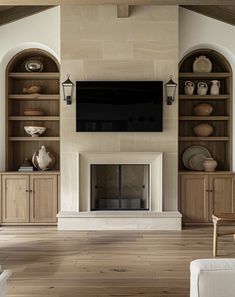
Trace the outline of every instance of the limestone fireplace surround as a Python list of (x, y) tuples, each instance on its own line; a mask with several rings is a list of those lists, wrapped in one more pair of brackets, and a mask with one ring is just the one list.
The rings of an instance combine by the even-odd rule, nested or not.
[[(162, 179), (163, 157), (163, 152), (78, 152), (78, 162), (78, 207), (79, 211), (73, 212), (69, 212), (61, 211), (58, 215), (58, 228), (62, 230), (181, 230), (181, 214), (177, 211), (163, 211)], [(149, 179), (150, 183), (149, 192), (149, 210), (128, 211), (128, 210), (91, 211), (90, 200), (91, 166), (95, 164), (145, 164), (149, 165)]]

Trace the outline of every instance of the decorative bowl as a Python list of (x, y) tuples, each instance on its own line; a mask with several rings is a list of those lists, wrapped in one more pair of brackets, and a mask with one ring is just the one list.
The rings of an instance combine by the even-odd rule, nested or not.
[(196, 105), (195, 105), (193, 109), (194, 114), (198, 116), (207, 116), (211, 115), (211, 114), (213, 110), (213, 106), (211, 104), (207, 103), (200, 103)]
[(206, 137), (210, 136), (213, 132), (214, 130), (213, 126), (210, 125), (206, 123), (202, 123), (204, 124), (199, 124), (195, 126), (194, 126), (193, 130), (196, 136), (202, 137)]
[(44, 112), (40, 109), (27, 109), (29, 110), (24, 110), (24, 115), (27, 116), (43, 116), (44, 114)]
[(27, 87), (23, 87), (23, 93), (26, 94), (34, 94), (41, 93), (42, 89), (42, 87), (37, 85), (32, 85), (34, 86)]
[(24, 126), (24, 128), (27, 134), (31, 135), (33, 137), (37, 137), (41, 135), (46, 131), (46, 127), (36, 126)]
[(41, 72), (43, 70), (43, 66), (42, 62), (38, 61), (40, 60), (34, 59), (29, 59), (25, 61), (25, 69), (29, 72)]

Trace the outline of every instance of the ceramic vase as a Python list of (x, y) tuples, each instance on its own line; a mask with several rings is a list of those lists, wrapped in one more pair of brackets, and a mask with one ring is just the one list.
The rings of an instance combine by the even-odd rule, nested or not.
[(186, 81), (185, 84), (184, 91), (186, 95), (193, 95), (195, 87), (195, 86), (194, 82), (190, 81)]
[(52, 153), (47, 151), (46, 150), (45, 146), (41, 146), (41, 148), (33, 154), (32, 161), (33, 165), (39, 170), (45, 171), (48, 170), (52, 169), (55, 162), (55, 159)]
[(217, 166), (217, 161), (212, 158), (207, 158), (203, 161), (203, 165), (204, 171), (209, 172), (214, 172)]
[(211, 82), (212, 84), (210, 90), (210, 94), (213, 95), (219, 95), (220, 91), (220, 81), (216, 80), (212, 80)]

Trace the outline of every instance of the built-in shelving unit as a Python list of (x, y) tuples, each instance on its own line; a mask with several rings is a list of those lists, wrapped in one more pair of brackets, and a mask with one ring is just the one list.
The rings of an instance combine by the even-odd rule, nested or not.
[[(59, 78), (60, 78), (58, 61), (52, 55), (45, 51), (37, 49), (31, 49), (18, 53), (10, 62), (6, 71), (6, 160), (6, 171), (17, 171), (22, 162), (26, 158), (31, 159), (34, 152), (43, 145), (54, 154), (56, 161), (53, 170), (59, 170), (60, 158), (59, 159), (60, 139), (60, 113)], [(37, 59), (43, 64), (43, 68), (42, 72), (27, 72), (25, 68), (25, 61), (30, 58)], [(47, 128), (45, 133), (39, 137), (32, 137), (25, 133), (24, 126), (44, 126)], [(32, 86), (37, 85), (42, 87), (40, 94), (23, 94), (23, 88)], [(39, 116), (28, 116), (24, 115), (24, 111), (30, 109), (38, 109), (42, 110), (44, 114)]]
[[(231, 153), (232, 134), (231, 130), (232, 120), (232, 73), (230, 65), (224, 57), (217, 52), (209, 49), (202, 49), (200, 50), (196, 50), (190, 53), (183, 58), (180, 64), (179, 71), (179, 170), (182, 171), (188, 170), (184, 167), (182, 160), (182, 155), (185, 149), (192, 145), (200, 145), (206, 147), (211, 153), (213, 157), (217, 160), (218, 164), (217, 170), (224, 171), (231, 171), (232, 156)], [(202, 56), (203, 55), (208, 57), (212, 63), (212, 71), (208, 73), (197, 73), (193, 72), (193, 63), (197, 57)], [(185, 81), (193, 81), (196, 86), (200, 82), (205, 82), (209, 87), (207, 95), (197, 95), (197, 87), (195, 89), (193, 95), (186, 95), (184, 91)], [(193, 130), (194, 126), (201, 123), (207, 123), (213, 126), (214, 130), (212, 135), (208, 137), (199, 137), (194, 134)], [(213, 106), (213, 113), (209, 116), (196, 116), (193, 112), (193, 107), (199, 103), (205, 103), (207, 102)], [(210, 95), (211, 80), (219, 80), (221, 86), (219, 95)]]

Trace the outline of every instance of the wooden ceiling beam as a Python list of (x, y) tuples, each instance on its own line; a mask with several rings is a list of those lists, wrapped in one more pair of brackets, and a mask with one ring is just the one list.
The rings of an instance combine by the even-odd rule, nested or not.
[(36, 6), (41, 5), (57, 6), (58, 5), (77, 5), (75, 4), (84, 5), (96, 5), (101, 4), (124, 5), (184, 5), (213, 5), (235, 5), (234, 0), (0, 0), (0, 5), (14, 5), (12, 6), (18, 5), (25, 6), (25, 5), (29, 6), (36, 5)]
[(202, 6), (196, 6), (192, 5), (194, 6), (182, 6), (185, 8), (190, 10), (201, 14), (227, 23), (233, 25), (235, 25), (235, 6), (206, 6), (208, 5)]
[(28, 16), (30, 16), (39, 12), (43, 11), (52, 7), (53, 6), (15, 6), (4, 10), (0, 10), (0, 26), (5, 24), (10, 23)]
[(118, 5), (117, 8), (117, 17), (120, 18), (127, 18), (129, 17), (129, 13), (130, 9), (129, 10), (129, 5)]

